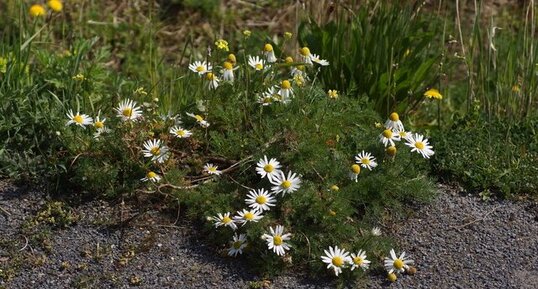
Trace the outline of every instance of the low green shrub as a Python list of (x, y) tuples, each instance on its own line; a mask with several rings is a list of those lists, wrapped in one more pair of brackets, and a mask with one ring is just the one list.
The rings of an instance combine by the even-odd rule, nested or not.
[(538, 171), (536, 164), (538, 160), (538, 138), (536, 130), (538, 122), (538, 118), (533, 117), (518, 122), (499, 120), (487, 122), (477, 114), (473, 116), (465, 117), (458, 120), (451, 127), (435, 133), (437, 152), (432, 164), (434, 170), (440, 177), (461, 182), (470, 189), (481, 193), (486, 199), (490, 193), (505, 197), (511, 197), (523, 194), (536, 194), (538, 187), (538, 179), (536, 178)]

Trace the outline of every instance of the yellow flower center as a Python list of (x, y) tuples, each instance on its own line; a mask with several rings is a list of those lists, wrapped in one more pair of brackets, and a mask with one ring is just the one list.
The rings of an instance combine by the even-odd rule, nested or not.
[(205, 67), (203, 66), (197, 66), (196, 69), (197, 72), (201, 72), (205, 71)]
[(399, 134), (399, 136), (405, 138), (407, 135), (408, 134), (404, 131), (400, 131)]
[(292, 184), (291, 181), (287, 180), (284, 180), (281, 185), (284, 189), (286, 189), (290, 188)]
[(393, 156), (396, 154), (397, 150), (395, 146), (391, 146), (387, 148), (386, 151), (388, 155)]
[(263, 64), (259, 63), (257, 63), (256, 65), (255, 63), (255, 68), (258, 70), (262, 70), (263, 68)]
[[(273, 100), (272, 97), (265, 97), (263, 100), (264, 103), (272, 103)], [(265, 171), (265, 168), (264, 169)]]
[(385, 129), (387, 130), (384, 130), (382, 134), (384, 137), (389, 139), (392, 138), (393, 133), (392, 132), (390, 129)]
[(291, 87), (291, 83), (287, 80), (283, 80), (281, 84), (281, 88), (284, 89), (290, 89)]
[(299, 51), (301, 55), (305, 56), (305, 57), (310, 55), (310, 51), (308, 47), (304, 47), (299, 50)]
[(285, 58), (285, 62), (288, 63), (293, 63), (294, 61), (292, 57), (290, 56), (289, 56)]
[(424, 143), (422, 142), (417, 141), (416, 143), (415, 141), (415, 147), (420, 150), (424, 149), (425, 147)]
[(354, 264), (359, 265), (361, 265), (363, 263), (363, 259), (360, 257), (358, 256), (354, 258), (353, 259)]
[(250, 212), (248, 212), (244, 214), (244, 218), (245, 220), (249, 220), (250, 221), (254, 219), (254, 214)]
[(282, 245), (283, 241), (281, 236), (280, 235), (276, 235), (273, 237), (273, 241), (274, 245), (278, 246), (281, 245)]
[(265, 44), (264, 49), (264, 51), (269, 52), (273, 51), (273, 48), (271, 44)]
[(207, 73), (206, 75), (206, 78), (209, 80), (213, 80), (215, 79), (215, 75), (214, 74), (210, 72), (211, 73)]
[(367, 158), (362, 158), (361, 161), (361, 163), (365, 165), (369, 165), (370, 164), (370, 160)]
[(399, 119), (399, 115), (395, 112), (394, 112), (390, 114), (389, 119), (392, 121), (398, 121)]
[(241, 247), (242, 243), (241, 241), (235, 241), (233, 244), (233, 248), (237, 250)]
[(305, 70), (305, 66), (304, 65), (301, 65), (297, 66), (297, 69), (301, 71), (304, 71)]
[(73, 121), (79, 124), (82, 124), (84, 120), (82, 116), (77, 114), (77, 116), (76, 114), (73, 118)]
[(158, 147), (153, 147), (152, 149), (151, 147), (150, 153), (154, 155), (155, 155), (155, 156), (160, 154), (160, 148)]
[(205, 119), (203, 117), (199, 115), (195, 115), (194, 118), (198, 121), (196, 122), (201, 122)]
[(236, 56), (233, 54), (229, 54), (227, 58), (227, 59), (230, 63), (235, 64), (236, 62)]
[(329, 97), (332, 98), (336, 98), (338, 97), (338, 93), (337, 90), (329, 90), (328, 93)]
[(401, 270), (403, 268), (404, 264), (403, 260), (399, 259), (395, 259), (397, 260), (394, 260), (393, 264), (394, 268), (399, 269), (397, 270)]
[(209, 166), (211, 167), (208, 167), (208, 171), (212, 172), (216, 172), (217, 170), (217, 168), (213, 166)]
[(226, 224), (230, 224), (228, 223), (232, 222), (232, 219), (228, 216), (224, 216), (222, 219), (222, 223)]
[(181, 129), (179, 130), (178, 131), (177, 129), (176, 134), (181, 137), (185, 135), (185, 131)]
[(232, 70), (233, 68), (233, 64), (230, 62), (226, 61), (225, 63), (224, 61), (223, 67), (227, 70)]
[(261, 195), (257, 197), (256, 196), (256, 200), (255, 198), (256, 203), (261, 204), (262, 204), (262, 205), (266, 203), (267, 199), (265, 196)]
[(265, 172), (270, 173), (274, 170), (274, 167), (270, 164), (266, 164), (268, 165), (265, 165), (263, 169), (264, 169)]
[(155, 178), (157, 175), (155, 172), (151, 171), (147, 173), (146, 177), (149, 179)]
[(336, 256), (332, 258), (332, 261), (331, 261), (334, 266), (339, 267), (343, 266), (344, 262), (344, 259), (343, 258), (339, 256)]
[(103, 128), (104, 126), (104, 122), (100, 121), (96, 121), (94, 124), (95, 127), (99, 129)]
[(353, 164), (351, 167), (352, 172), (355, 174), (359, 174), (360, 172), (360, 166), (357, 164)]
[(126, 117), (131, 117), (132, 115), (132, 109), (130, 108), (124, 108), (122, 111), (122, 115)]

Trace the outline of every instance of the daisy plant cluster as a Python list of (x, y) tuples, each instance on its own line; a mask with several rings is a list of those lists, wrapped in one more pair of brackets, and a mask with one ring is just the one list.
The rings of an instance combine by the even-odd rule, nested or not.
[[(270, 185), (269, 189), (262, 188), (249, 190), (244, 200), (244, 202), (247, 207), (239, 210), (232, 216), (230, 212), (220, 213), (207, 219), (212, 222), (215, 228), (227, 227), (235, 232), (229, 246), (228, 251), (229, 256), (236, 256), (243, 253), (243, 249), (247, 248), (248, 240), (246, 234), (238, 232), (244, 230), (246, 225), (252, 223), (257, 223), (277, 205), (279, 198), (284, 198), (286, 194), (291, 194), (297, 191), (301, 185), (301, 179), (297, 174), (290, 171), (286, 174), (281, 170), (282, 166), (275, 158), (269, 158), (265, 156), (258, 161), (255, 169), (257, 174), (263, 179), (267, 180)], [(261, 240), (266, 243), (268, 250), (279, 256), (284, 256), (291, 248), (290, 242), (292, 235), (287, 228), (277, 223), (275, 226), (268, 226), (263, 234), (251, 242)]]
[[(66, 176), (72, 184), (93, 192), (126, 196), (144, 202), (167, 202), (194, 221), (202, 221), (204, 238), (227, 257), (237, 258), (237, 262), (247, 262), (259, 271), (272, 274), (294, 266), (299, 266), (345, 278), (360, 278), (368, 268), (385, 266), (378, 258), (392, 246), (388, 237), (377, 227), (388, 212), (396, 215), (405, 213), (403, 204), (409, 200), (424, 201), (431, 195), (431, 185), (422, 169), (434, 154), (432, 145), (423, 135), (406, 130), (397, 113), (392, 113), (384, 124), (372, 126), (380, 118), (365, 102), (330, 87), (321, 87), (316, 77), (332, 64), (305, 45), (294, 51), (285, 51), (283, 41), (259, 41), (252, 32), (239, 47), (221, 38), (202, 56), (195, 54), (183, 68), (183, 75), (162, 81), (150, 90), (129, 82), (129, 87), (95, 105), (75, 102), (63, 111), (63, 122), (56, 135), (65, 145), (69, 156)], [(185, 88), (172, 98), (159, 95), (159, 91), (168, 91), (170, 83)], [(86, 78), (72, 81), (76, 84), (92, 84), (95, 80), (88, 74)], [(407, 268), (393, 260), (394, 273)]]

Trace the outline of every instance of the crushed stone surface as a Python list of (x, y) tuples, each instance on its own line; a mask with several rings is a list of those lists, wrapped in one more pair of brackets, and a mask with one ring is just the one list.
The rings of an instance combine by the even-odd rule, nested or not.
[[(45, 247), (41, 239), (26, 235), (23, 229), (46, 201), (47, 196), (40, 191), (17, 187), (5, 182), (0, 182), (0, 273), (0, 288), (255, 288), (265, 280), (252, 273), (238, 260), (221, 256), (214, 248), (205, 246), (187, 224), (165, 225), (156, 213), (143, 214), (127, 225), (119, 225), (123, 219), (117, 209), (104, 201), (91, 201), (74, 208), (79, 217), (74, 225), (47, 231)], [(415, 276), (401, 275), (396, 283), (388, 283), (382, 275), (373, 273), (359, 283), (349, 285), (354, 288), (538, 288), (538, 253), (538, 205), (527, 202), (493, 201), (485, 202), (474, 196), (467, 195), (452, 187), (440, 186), (438, 195), (432, 203), (417, 209), (416, 213), (408, 219), (390, 227), (389, 232), (398, 240), (399, 246), (416, 262), (417, 272)], [(315, 280), (298, 271), (270, 279), (269, 288), (335, 288), (337, 282), (328, 275)]]

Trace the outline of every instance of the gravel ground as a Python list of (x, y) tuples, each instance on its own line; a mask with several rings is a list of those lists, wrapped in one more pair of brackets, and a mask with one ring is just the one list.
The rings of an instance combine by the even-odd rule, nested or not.
[[(0, 288), (126, 288), (249, 288), (264, 281), (234, 260), (218, 256), (213, 249), (203, 245), (190, 230), (190, 226), (162, 226), (166, 223), (158, 213), (148, 213), (138, 217), (127, 226), (118, 226), (120, 213), (105, 202), (93, 201), (82, 205), (76, 209), (79, 219), (76, 224), (66, 228), (43, 232), (44, 238), (34, 238), (22, 229), (45, 202), (43, 193), (20, 189), (5, 183), (0, 183)], [(433, 203), (418, 210), (415, 215), (390, 229), (399, 240), (401, 246), (416, 261), (418, 271), (415, 276), (401, 276), (396, 283), (388, 284), (382, 276), (371, 276), (368, 284), (356, 284), (358, 288), (538, 288), (538, 277), (536, 273), (538, 238), (537, 206), (530, 207), (528, 203), (513, 203), (505, 201), (482, 202), (475, 197), (464, 195), (451, 188), (441, 186), (439, 195)], [(311, 280), (297, 272), (271, 279), (271, 288), (334, 288), (334, 281), (325, 279)]]

